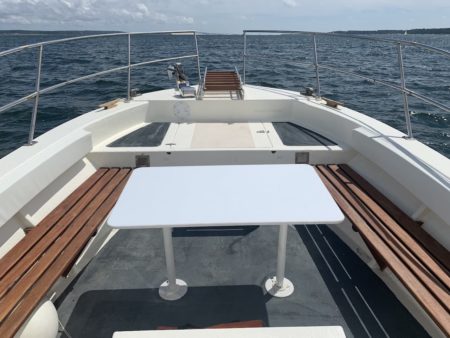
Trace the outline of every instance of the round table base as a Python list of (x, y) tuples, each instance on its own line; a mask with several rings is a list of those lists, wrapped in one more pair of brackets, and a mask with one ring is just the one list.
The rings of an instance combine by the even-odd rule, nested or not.
[(272, 278), (267, 279), (265, 283), (265, 288), (268, 293), (275, 297), (282, 298), (290, 296), (294, 291), (294, 286), (292, 282), (286, 278), (284, 278), (282, 287), (277, 286), (276, 281), (276, 277), (272, 277)]
[(186, 282), (180, 279), (176, 279), (176, 284), (174, 285), (169, 285), (168, 281), (163, 282), (159, 288), (159, 294), (162, 299), (172, 301), (177, 300), (183, 297), (186, 293), (188, 288)]

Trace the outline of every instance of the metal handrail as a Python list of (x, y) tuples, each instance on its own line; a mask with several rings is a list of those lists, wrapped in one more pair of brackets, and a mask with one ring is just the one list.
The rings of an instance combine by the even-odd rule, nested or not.
[(443, 110), (443, 111), (450, 112), (450, 106), (445, 105), (437, 101), (420, 94), (410, 89), (404, 88), (400, 86), (385, 81), (379, 80), (372, 78), (353, 72), (345, 70), (340, 69), (332, 66), (321, 64), (320, 63), (319, 68), (323, 68), (344, 74), (352, 75), (353, 76), (358, 77), (374, 84), (377, 84), (389, 87), (403, 93), (414, 97)]
[(203, 80), (200, 84), (199, 82), (198, 91), (198, 95), (197, 93), (198, 99), (202, 99), (204, 94), (204, 87), (206, 82), (207, 66), (206, 66), (204, 70), (203, 76)]
[(128, 69), (133, 69), (133, 68), (150, 64), (163, 62), (168, 61), (177, 60), (196, 57), (196, 54), (190, 55), (160, 59), (132, 64), (129, 66), (123, 66), (110, 69), (94, 73), (73, 79), (65, 81), (60, 83), (46, 88), (41, 90), (40, 93), (43, 94), (64, 86), (70, 84), (85, 80), (99, 76), (111, 73), (122, 70)]
[[(320, 76), (319, 71), (320, 68), (331, 70), (343, 74), (350, 75), (364, 79), (372, 83), (382, 85), (398, 91), (402, 93), (405, 118), (408, 139), (413, 139), (413, 134), (409, 109), (408, 96), (412, 96), (422, 101), (450, 113), (450, 107), (426, 96), (409, 89), (406, 86), (405, 75), (403, 63), (403, 56), (404, 46), (411, 46), (423, 49), (443, 55), (450, 58), (450, 51), (411, 41), (399, 40), (384, 38), (364, 36), (353, 34), (331, 33), (282, 30), (243, 30), (244, 47), (243, 54), (243, 77), (244, 85), (246, 82), (246, 59), (250, 56), (247, 52), (247, 35), (251, 33), (288, 34), (306, 35), (313, 37), (313, 54), (314, 60), (312, 66), (314, 66), (316, 78), (316, 95), (321, 98)], [(400, 86), (384, 81), (379, 80), (350, 71), (324, 64), (319, 64), (318, 60), (317, 41), (317, 36), (327, 36), (347, 38), (374, 41), (393, 44), (397, 46), (397, 54), (400, 76)]]
[(235, 66), (235, 71), (239, 80), (239, 84), (241, 89), (240, 90), (238, 93), (238, 94), (240, 97), (240, 99), (244, 99), (244, 91), (242, 79), (237, 66)]
[[(151, 64), (168, 61), (192, 58), (197, 58), (197, 67), (199, 86), (201, 83), (200, 60), (197, 37), (197, 32), (190, 30), (188, 31), (169, 31), (147, 32), (111, 33), (105, 34), (90, 35), (73, 37), (42, 42), (26, 45), (0, 52), (0, 57), (6, 56), (15, 53), (34, 48), (39, 48), (37, 63), (36, 86), (35, 91), (21, 98), (0, 107), (0, 114), (5, 111), (9, 110), (15, 106), (34, 98), (34, 102), (27, 145), (31, 145), (35, 143), (34, 138), (40, 95), (47, 93), (67, 85), (104, 75), (115, 72), (124, 70), (128, 70), (127, 79), (127, 101), (131, 100), (131, 69)], [(72, 41), (99, 38), (115, 37), (116, 36), (127, 36), (128, 47), (127, 52), (128, 52), (127, 65), (104, 70), (61, 82), (43, 89), (40, 88), (41, 80), (43, 52), (44, 46), (53, 44), (64, 43)], [(185, 34), (194, 36), (195, 50), (195, 54), (185, 55), (146, 61), (135, 63), (131, 63), (131, 37), (135, 35), (162, 35), (164, 34)]]
[(136, 35), (153, 35), (176, 34), (193, 34), (197, 32), (193, 30), (181, 30), (179, 31), (166, 31), (144, 32), (128, 32), (108, 33), (92, 35), (85, 35), (67, 38), (52, 40), (25, 45), (17, 47), (4, 51), (0, 52), (0, 57), (27, 49), (53, 44), (55, 44), (73, 41), (87, 39), (109, 37), (117, 36)]
[[(450, 107), (435, 100), (418, 93), (412, 90), (407, 88), (403, 88), (393, 83), (372, 78), (349, 70), (345, 70), (326, 64), (320, 63), (318, 67), (330, 70), (339, 73), (349, 75), (360, 78), (374, 84), (382, 85), (398, 91), (406, 93), (407, 95), (415, 97), (440, 109), (447, 112), (450, 112)], [(299, 61), (295, 61), (295, 65), (314, 68), (315, 67), (314, 63), (303, 62)], [(259, 55), (247, 54), (247, 57), (258, 60), (260, 59), (267, 60), (272, 58)]]
[(450, 51), (445, 50), (417, 42), (413, 41), (374, 37), (355, 34), (334, 33), (320, 32), (297, 31), (283, 30), (244, 30), (244, 35), (251, 33), (260, 33), (283, 34), (308, 35), (312, 35), (331, 36), (347, 38), (356, 39), (376, 41), (380, 42), (393, 43), (401, 43), (402, 45), (409, 46), (419, 47), (431, 51), (437, 52), (446, 56), (450, 58)]

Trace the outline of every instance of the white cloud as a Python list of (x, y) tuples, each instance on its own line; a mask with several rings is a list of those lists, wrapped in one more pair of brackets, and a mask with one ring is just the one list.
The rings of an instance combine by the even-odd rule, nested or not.
[(192, 24), (194, 23), (194, 19), (191, 17), (182, 16), (178, 16), (176, 17), (175, 17), (178, 22), (188, 24)]
[(61, 0), (61, 2), (67, 6), (69, 8), (73, 8), (73, 4), (69, 1), (65, 0)]
[(136, 3), (119, 0), (9, 0), (0, 0), (0, 23), (4, 23), (22, 25), (45, 24), (65, 24), (83, 26), (84, 24), (95, 21), (99, 27), (103, 25), (102, 29), (111, 29), (110, 25), (120, 23), (122, 26), (130, 23), (136, 24), (140, 23), (145, 24), (168, 24), (174, 22), (183, 25), (191, 25), (195, 22), (193, 17), (179, 13), (164, 12), (159, 0), (145, 0)]
[(10, 15), (12, 14), (3, 16), (0, 17), (0, 21), (1, 23), (12, 24), (19, 24), (26, 25), (31, 23), (24, 17), (19, 15)]
[(283, 4), (287, 6), (292, 8), (297, 7), (297, 2), (294, 0), (283, 0)]
[(138, 9), (146, 15), (150, 14), (149, 13), (149, 11), (146, 5), (142, 3), (138, 3), (137, 6)]
[(410, 20), (414, 18), (414, 27), (444, 27), (449, 25), (447, 21), (441, 17), (443, 13), (450, 13), (450, 0), (395, 0), (317, 0), (314, 5), (320, 10), (314, 11), (299, 11), (292, 8), (308, 8), (312, 5), (309, 0), (229, 0), (83, 0), (0, 0), (0, 29), (78, 29), (140, 31), (182, 29), (198, 29), (211, 32), (239, 32), (243, 29), (256, 28), (316, 30), (321, 31), (343, 29), (362, 29), (405, 28), (410, 26)]

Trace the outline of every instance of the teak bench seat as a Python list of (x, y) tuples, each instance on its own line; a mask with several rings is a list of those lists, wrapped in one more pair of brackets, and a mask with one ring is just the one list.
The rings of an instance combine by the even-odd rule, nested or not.
[(242, 89), (241, 85), (240, 80), (236, 72), (224, 71), (207, 71), (204, 86), (204, 91), (241, 91)]
[(433, 238), (421, 227), (421, 223), (412, 219), (362, 177), (347, 165), (317, 165), (316, 169), (324, 183), (345, 215), (365, 242), (382, 270), (388, 267), (446, 335), (450, 336), (450, 252)]
[(58, 279), (66, 274), (76, 261), (81, 252), (103, 222), (116, 202), (129, 176), (131, 169), (109, 168), (101, 168), (94, 173), (51, 212), (35, 227), (30, 230), (0, 261), (0, 337), (13, 337), (34, 310), (41, 302)]

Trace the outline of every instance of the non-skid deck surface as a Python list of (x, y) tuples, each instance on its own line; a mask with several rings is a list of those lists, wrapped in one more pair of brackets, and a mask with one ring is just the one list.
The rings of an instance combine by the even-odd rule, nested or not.
[(222, 323), (249, 320), (261, 320), (268, 326), (306, 326), (339, 325), (343, 327), (347, 337), (429, 337), (426, 333), (375, 274), (326, 226), (309, 225), (289, 228), (288, 238), (286, 275), (295, 285), (294, 295), (284, 299), (273, 298), (265, 293), (262, 287), (264, 280), (275, 273), (278, 232), (278, 227), (189, 228), (174, 230), (174, 246), (177, 269), (177, 276), (187, 281), (190, 287), (185, 297), (175, 302), (164, 301), (158, 297), (158, 286), (166, 277), (161, 230), (121, 230), (93, 260), (57, 303), (60, 319), (72, 337), (111, 337), (113, 332), (119, 330), (147, 330), (162, 326), (174, 326), (187, 328), (206, 327)]
[(289, 146), (304, 146), (308, 145), (315, 146), (317, 145), (332, 146), (337, 144), (321, 135), (310, 130), (293, 123), (287, 122), (272, 122), (273, 125), (278, 135), (282, 141), (284, 145)]
[(224, 123), (196, 123), (191, 144), (191, 148), (251, 148), (255, 147), (252, 135), (248, 123), (234, 123), (230, 124)]
[(114, 141), (107, 146), (110, 147), (153, 147), (160, 146), (165, 136), (170, 125), (171, 124), (167, 122), (163, 123), (154, 122), (146, 126), (138, 129)]

